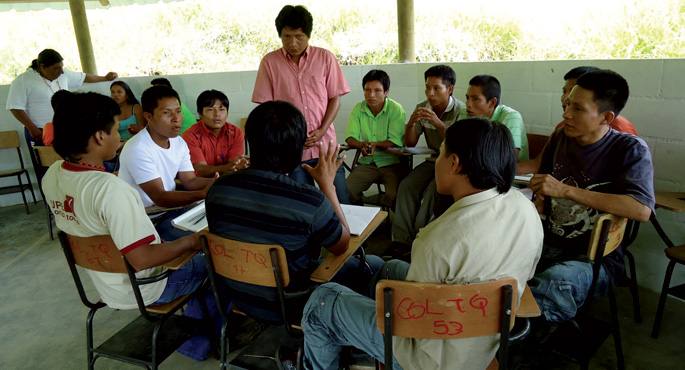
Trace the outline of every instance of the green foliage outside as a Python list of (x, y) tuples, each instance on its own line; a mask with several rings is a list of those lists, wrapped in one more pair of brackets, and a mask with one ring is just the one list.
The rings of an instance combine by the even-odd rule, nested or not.
[[(556, 0), (495, 0), (473, 3), (443, 0), (415, 1), (417, 62), (499, 61), (522, 60), (580, 59), (681, 58), (685, 56), (685, 0), (577, 0), (572, 3)], [(205, 1), (193, 0), (155, 3), (111, 0), (112, 7), (105, 8), (89, 3), (88, 16), (99, 73), (115, 70), (122, 76), (182, 74), (256, 69), (262, 55), (281, 46), (273, 23), (276, 15), (285, 2), (271, 0), (249, 1)], [(310, 44), (328, 48), (336, 54), (342, 64), (383, 64), (397, 62), (397, 35), (396, 0), (348, 0), (344, 1), (301, 1), (314, 14), (314, 30)], [(24, 12), (19, 3), (15, 9), (0, 11), (0, 84), (8, 84), (27, 67), (40, 50), (53, 47), (64, 56), (66, 68), (81, 70), (69, 9), (63, 5), (42, 9), (34, 5)]]

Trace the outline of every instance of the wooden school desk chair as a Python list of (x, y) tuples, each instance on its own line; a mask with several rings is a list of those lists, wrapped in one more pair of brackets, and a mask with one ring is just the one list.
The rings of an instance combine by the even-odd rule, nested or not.
[[(140, 290), (141, 286), (165, 279), (171, 271), (179, 268), (193, 256), (194, 252), (189, 252), (165, 265), (159, 274), (145, 278), (137, 278), (135, 270), (117, 248), (109, 235), (86, 237), (73, 236), (60, 231), (58, 236), (81, 301), (89, 310), (87, 317), (87, 366), (89, 370), (94, 369), (95, 361), (101, 356), (151, 369), (157, 369), (158, 365), (172, 353), (186, 340), (190, 338), (193, 328), (198, 326), (198, 320), (174, 314), (193, 296), (187, 295), (163, 305), (145, 305)], [(107, 305), (100, 300), (93, 302), (87, 296), (77, 266), (93, 271), (113, 273), (128, 274), (140, 315), (126, 326), (96, 347), (94, 346), (93, 331), (93, 322), (96, 312)]]
[[(514, 278), (504, 278), (488, 282), (462, 285), (438, 284), (388, 280), (381, 280), (376, 286), (376, 315), (377, 325), (384, 337), (385, 369), (391, 370), (393, 365), (392, 337), (396, 336), (408, 338), (449, 340), (493, 335), (500, 334), (498, 355), (499, 369), (506, 369), (510, 331), (513, 326), (518, 304), (517, 284)], [(440, 312), (440, 316), (425, 314), (429, 311)], [(462, 303), (457, 305), (459, 299)]]
[[(21, 193), (22, 198), (25, 208), (26, 213), (29, 214), (29, 209), (25, 191), (30, 190), (35, 205), (36, 201), (35, 194), (31, 183), (30, 178), (24, 164), (20, 148), (20, 141), (18, 133), (15, 131), (0, 131), (0, 150), (7, 149), (15, 149), (18, 157), (20, 167), (16, 168), (0, 170), (0, 178), (16, 177), (17, 181), (17, 185), (0, 186), (0, 195), (17, 193)], [(25, 184), (22, 179), (23, 174), (26, 179)]]

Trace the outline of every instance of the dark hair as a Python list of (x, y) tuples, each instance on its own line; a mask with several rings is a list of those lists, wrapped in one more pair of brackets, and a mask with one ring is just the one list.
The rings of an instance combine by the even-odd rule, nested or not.
[(445, 154), (457, 154), (461, 167), (461, 173), (467, 176), (471, 185), (478, 189), (484, 190), (496, 187), (499, 193), (505, 193), (511, 188), (516, 169), (516, 161), (512, 136), (508, 128), (502, 124), (490, 121), (483, 118), (468, 118), (457, 122), (447, 128), (444, 142)]
[(496, 106), (500, 104), (501, 91), (501, 87), (500, 83), (496, 77), (489, 75), (475, 75), (469, 82), (469, 86), (476, 86), (480, 87), (482, 93), (488, 101), (493, 98), (497, 98), (497, 102)]
[(155, 86), (158, 85), (166, 86), (172, 88), (173, 88), (170, 82), (167, 78), (159, 77), (161, 78), (156, 78), (150, 81), (151, 85)]
[(57, 103), (53, 120), (54, 136), (53, 146), (56, 152), (68, 161), (79, 161), (81, 155), (87, 153), (88, 140), (98, 131), (112, 132), (115, 117), (121, 113), (119, 106), (110, 97), (93, 92), (83, 93), (73, 93), (63, 90), (64, 92)]
[(45, 67), (48, 67), (58, 63), (62, 62), (63, 60), (62, 56), (56, 51), (52, 49), (43, 49), (39, 54), (37, 58), (33, 60), (30, 66), (34, 70), (38, 71), (39, 66), (42, 65)]
[(294, 6), (290, 5), (286, 5), (280, 11), (275, 21), (276, 28), (279, 36), (279, 38), (284, 27), (288, 27), (294, 29), (301, 29), (304, 34), (309, 38), (311, 35), (313, 20), (312, 15), (304, 6), (300, 5)]
[(199, 94), (196, 102), (197, 108), (197, 112), (202, 116), (202, 111), (204, 107), (210, 107), (218, 100), (221, 104), (225, 106), (228, 111), (229, 107), (229, 100), (226, 95), (222, 92), (217, 90), (212, 89), (210, 90), (206, 90)]
[(178, 93), (170, 87), (163, 85), (153, 85), (144, 91), (141, 97), (141, 104), (143, 112), (153, 113), (155, 108), (157, 108), (159, 100), (172, 97), (177, 99), (180, 105), (180, 99)]
[(577, 79), (576, 85), (593, 92), (593, 99), (597, 104), (601, 112), (612, 111), (615, 115), (619, 115), (621, 111), (624, 107), (629, 97), (629, 87), (627, 81), (619, 74), (610, 70), (598, 70), (584, 74)]
[(362, 79), (362, 88), (364, 88), (367, 82), (374, 81), (379, 81), (382, 85), (385, 92), (389, 91), (390, 83), (390, 79), (388, 75), (385, 71), (381, 70), (374, 70), (369, 71)]
[(138, 100), (133, 93), (129, 85), (123, 81), (114, 81), (110, 86), (110, 90), (114, 85), (122, 87), (126, 94), (126, 102), (131, 105), (133, 105), (140, 104)]
[(599, 70), (599, 68), (592, 66), (580, 66), (572, 69), (567, 72), (563, 77), (565, 81), (572, 79), (575, 80), (579, 78), (582, 75), (586, 73), (595, 71)]
[(290, 173), (300, 164), (306, 137), (306, 121), (301, 112), (293, 105), (284, 101), (270, 101), (257, 106), (248, 116), (245, 126), (245, 134), (248, 141), (250, 152), (250, 167), (257, 169), (283, 173)]
[(67, 100), (72, 94), (67, 90), (62, 89), (55, 92), (51, 98), (51, 105), (53, 109), (53, 111), (56, 111), (58, 106), (60, 106), (65, 103), (64, 102), (66, 98)]
[(456, 74), (454, 70), (450, 67), (446, 65), (436, 65), (427, 69), (424, 73), (424, 80), (428, 79), (428, 77), (438, 77), (442, 79), (444, 84), (454, 86), (456, 83)]

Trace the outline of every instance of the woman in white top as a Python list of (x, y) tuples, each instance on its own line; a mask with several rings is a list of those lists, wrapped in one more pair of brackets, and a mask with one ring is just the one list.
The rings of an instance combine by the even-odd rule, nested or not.
[(25, 128), (27, 143), (41, 143), (42, 127), (53, 119), (53, 110), (50, 103), (53, 94), (61, 89), (70, 90), (77, 89), (85, 82), (91, 83), (95, 82), (110, 81), (118, 77), (117, 73), (110, 72), (103, 76), (79, 72), (65, 71), (63, 67), (63, 58), (58, 52), (52, 49), (45, 49), (39, 53), (38, 58), (33, 60), (29, 68), (15, 79), (10, 86), (6, 107), (12, 114)]

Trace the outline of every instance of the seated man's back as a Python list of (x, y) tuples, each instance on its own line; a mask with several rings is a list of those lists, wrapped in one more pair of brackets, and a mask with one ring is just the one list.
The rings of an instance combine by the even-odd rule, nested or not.
[[(410, 265), (398, 260), (389, 261), (377, 276), (381, 278), (443, 284), (468, 284), (510, 277), (517, 279), (518, 296), (522, 296), (527, 280), (533, 275), (542, 247), (543, 232), (540, 220), (533, 204), (517, 190), (511, 188), (516, 162), (511, 134), (504, 125), (477, 118), (457, 122), (448, 128), (435, 165), (437, 192), (451, 196), (454, 202), (447, 211), (420, 231), (412, 246), (412, 260)], [(363, 349), (379, 360), (383, 360), (383, 338), (376, 326), (375, 303), (372, 299), (355, 294), (335, 284), (326, 284), (316, 289), (306, 306), (303, 321), (305, 337), (305, 363), (312, 368), (336, 368), (339, 351), (344, 345)], [(498, 336), (445, 340), (394, 338), (394, 365), (407, 369), (484, 369), (494, 357), (498, 347)], [(469, 301), (464, 301), (463, 308), (468, 309)]]
[[(320, 190), (313, 186), (296, 182), (288, 176), (300, 163), (306, 136), (306, 124), (303, 115), (290, 103), (279, 101), (262, 103), (249, 114), (245, 131), (250, 146), (251, 160), (250, 168), (222, 176), (208, 192), (206, 207), (209, 230), (213, 233), (234, 240), (262, 244), (279, 244), (285, 249), (290, 277), (289, 289), (301, 289), (310, 286), (309, 275), (317, 266), (322, 247), (337, 256), (348, 248), (349, 229), (335, 193), (333, 179), (341, 162), (337, 157), (337, 147), (331, 145), (319, 148), (321, 155), (315, 168), (305, 167), (319, 186)], [(280, 312), (274, 304), (276, 298), (274, 289), (226, 281), (233, 294), (235, 304), (252, 315), (269, 321), (280, 321)], [(354, 269), (361, 266), (356, 258), (352, 258), (335, 277), (361, 289), (367, 287), (369, 276)], [(371, 273), (383, 263), (379, 257), (369, 256), (367, 260), (371, 266)]]

